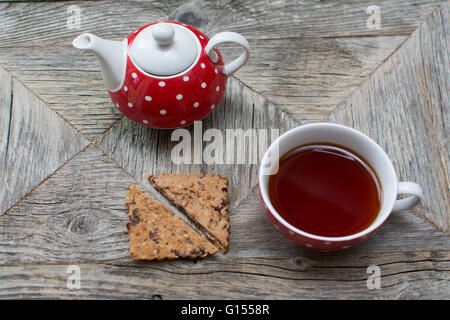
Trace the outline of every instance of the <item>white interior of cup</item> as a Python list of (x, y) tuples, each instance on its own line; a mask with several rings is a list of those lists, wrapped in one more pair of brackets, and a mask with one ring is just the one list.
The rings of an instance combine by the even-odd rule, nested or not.
[[(263, 200), (275, 217), (279, 221), (288, 228), (293, 231), (314, 239), (326, 241), (345, 241), (361, 237), (377, 228), (387, 219), (391, 212), (397, 195), (397, 179), (395, 171), (390, 160), (384, 151), (371, 139), (360, 132), (348, 127), (336, 124), (326, 123), (317, 123), (301, 126), (293, 129), (280, 136), (269, 148), (266, 152), (262, 160), (259, 176), (260, 189)], [(327, 143), (340, 145), (354, 151), (366, 160), (374, 170), (379, 179), (382, 189), (383, 196), (381, 209), (375, 221), (366, 229), (358, 233), (342, 237), (325, 237), (312, 234), (303, 231), (291, 225), (275, 210), (270, 201), (268, 190), (269, 175), (264, 174), (263, 167), (269, 167), (276, 168), (278, 164), (271, 162), (271, 155), (277, 154), (281, 157), (290, 150), (299, 146), (313, 143)]]

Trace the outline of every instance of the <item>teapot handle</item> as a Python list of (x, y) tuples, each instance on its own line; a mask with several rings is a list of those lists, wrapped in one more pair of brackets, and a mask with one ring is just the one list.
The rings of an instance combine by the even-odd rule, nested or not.
[(234, 43), (239, 45), (244, 48), (244, 52), (236, 59), (229, 63), (224, 66), (223, 72), (226, 76), (230, 76), (243, 66), (248, 60), (250, 47), (248, 41), (241, 35), (237, 33), (233, 32), (222, 32), (213, 36), (209, 41), (205, 48), (205, 50), (209, 58), (214, 62), (216, 62), (218, 58), (214, 54), (213, 48), (220, 44), (225, 43)]

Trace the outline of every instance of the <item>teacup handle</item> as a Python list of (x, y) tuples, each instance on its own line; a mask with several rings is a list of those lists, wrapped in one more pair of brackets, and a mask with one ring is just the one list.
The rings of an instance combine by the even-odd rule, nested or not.
[(234, 43), (239, 45), (244, 48), (244, 52), (237, 58), (231, 62), (225, 65), (223, 72), (226, 76), (230, 76), (243, 66), (248, 60), (250, 47), (248, 41), (241, 35), (237, 33), (233, 32), (222, 32), (213, 36), (209, 41), (205, 48), (205, 50), (208, 56), (213, 62), (217, 62), (217, 58), (212, 53), (213, 48), (220, 44), (225, 43)]
[(418, 184), (410, 182), (399, 182), (398, 185), (398, 192), (397, 190), (398, 195), (403, 194), (408, 194), (412, 195), (402, 200), (396, 200), (392, 211), (395, 212), (411, 209), (417, 205), (423, 199), (423, 195), (421, 187)]

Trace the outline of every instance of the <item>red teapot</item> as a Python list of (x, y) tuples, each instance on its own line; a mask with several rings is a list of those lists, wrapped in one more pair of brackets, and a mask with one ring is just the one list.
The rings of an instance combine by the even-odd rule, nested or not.
[[(205, 117), (217, 107), (225, 91), (227, 77), (234, 73), (247, 62), (249, 55), (249, 43), (243, 36), (233, 32), (222, 32), (215, 35), (210, 39), (204, 34), (192, 27), (182, 23), (165, 21), (153, 23), (140, 27), (122, 41), (112, 41), (103, 39), (87, 32), (79, 36), (72, 42), (75, 48), (92, 51), (99, 60), (103, 78), (114, 105), (127, 117), (137, 123), (154, 128), (174, 128), (186, 126)], [(244, 51), (238, 58), (225, 65), (221, 54), (216, 46), (222, 43), (234, 43), (243, 47)]]

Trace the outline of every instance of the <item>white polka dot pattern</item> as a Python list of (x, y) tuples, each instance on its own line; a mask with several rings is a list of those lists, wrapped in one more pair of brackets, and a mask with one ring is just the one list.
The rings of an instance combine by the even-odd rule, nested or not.
[[(214, 60), (203, 51), (208, 41), (207, 37), (192, 29), (202, 48), (201, 54), (194, 66), (185, 71), (181, 75), (172, 77), (160, 77), (147, 74), (128, 60), (126, 75), (121, 88), (115, 92), (109, 91), (116, 107), (133, 121), (150, 127), (161, 128), (174, 128), (189, 125), (194, 121), (202, 119), (209, 113), (218, 108), (222, 92), (226, 89), (226, 76), (220, 72), (223, 67), (223, 62), (216, 47), (212, 52), (220, 61)], [(134, 34), (128, 41), (134, 41)]]

